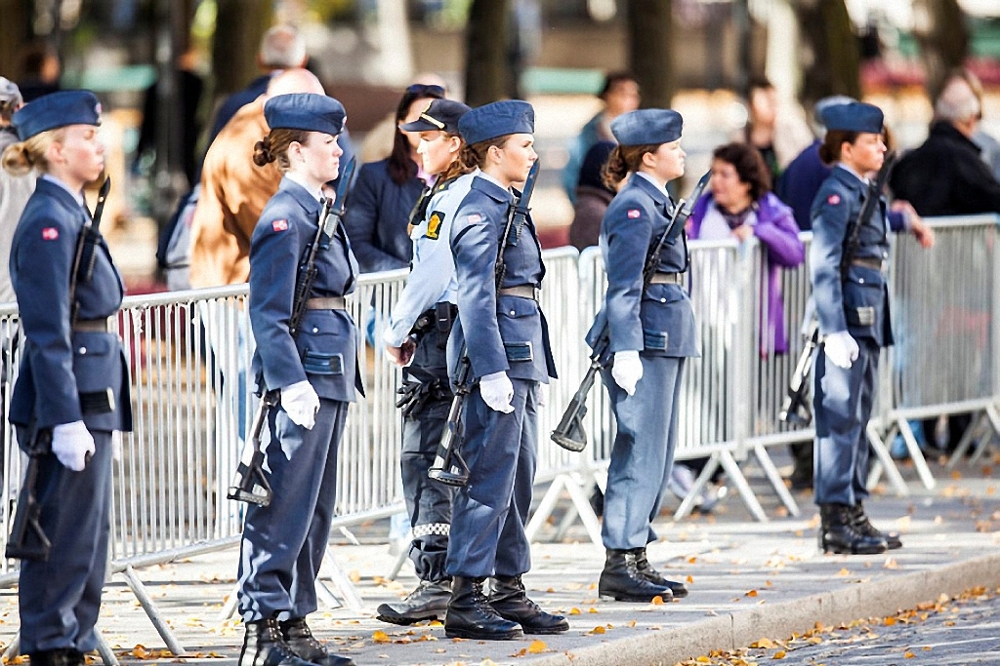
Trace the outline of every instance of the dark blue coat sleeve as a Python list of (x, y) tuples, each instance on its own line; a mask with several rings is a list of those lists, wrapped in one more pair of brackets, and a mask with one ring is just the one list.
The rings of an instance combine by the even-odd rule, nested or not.
[(644, 349), (643, 329), (640, 315), (643, 281), (643, 269), (652, 234), (653, 224), (651, 214), (647, 207), (640, 204), (613, 201), (603, 221), (605, 242), (604, 257), (608, 281), (605, 305), (610, 334), (610, 352), (630, 350), (639, 351)]
[(818, 192), (812, 208), (812, 224), (813, 238), (810, 250), (810, 269), (820, 333), (824, 335), (848, 330), (844, 309), (842, 278), (840, 268), (844, 242), (851, 217), (850, 192), (836, 188), (830, 179)]
[(74, 368), (70, 326), (69, 279), (75, 252), (77, 234), (68, 221), (54, 217), (32, 219), (29, 227), (21, 230), (10, 260), (18, 277), (16, 288), (22, 331), (31, 344), (26, 346), (33, 384), (36, 388), (34, 414), (42, 428), (82, 420)]

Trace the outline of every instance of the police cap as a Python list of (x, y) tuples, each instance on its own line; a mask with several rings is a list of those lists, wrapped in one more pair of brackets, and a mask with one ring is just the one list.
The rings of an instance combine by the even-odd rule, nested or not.
[(534, 110), (529, 103), (519, 100), (500, 100), (471, 110), (461, 117), (458, 124), (459, 132), (467, 144), (474, 144), (512, 134), (532, 134), (534, 130)]
[(71, 90), (51, 93), (38, 98), (22, 107), (13, 114), (11, 121), (17, 133), (19, 140), (24, 141), (43, 132), (71, 125), (83, 124), (96, 126), (100, 124), (101, 105), (93, 93), (83, 90)]
[(409, 132), (419, 132), (440, 130), (454, 135), (459, 133), (458, 127), (460, 118), (471, 109), (461, 102), (445, 99), (434, 99), (420, 115), (418, 119), (400, 126), (401, 130)]
[(611, 124), (611, 131), (619, 144), (628, 146), (647, 145), (657, 145), (678, 140), (681, 136), (683, 120), (681, 115), (676, 111), (668, 109), (640, 109), (623, 114), (614, 119)]
[(313, 93), (290, 93), (269, 98), (264, 106), (265, 119), (270, 129), (286, 129), (319, 132), (332, 135), (338, 135), (343, 131), (347, 113), (339, 101), (329, 96)]

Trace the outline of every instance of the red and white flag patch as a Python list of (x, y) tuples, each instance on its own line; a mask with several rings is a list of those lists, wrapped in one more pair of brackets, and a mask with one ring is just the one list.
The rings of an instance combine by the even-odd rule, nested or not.
[(57, 240), (59, 236), (59, 230), (55, 227), (47, 227), (42, 229), (41, 235), (43, 240)]
[(829, 195), (827, 199), (827, 203), (831, 205), (836, 205), (840, 203), (841, 199), (838, 194), (834, 193)]
[(628, 219), (637, 219), (641, 217), (641, 211), (638, 209), (629, 209), (627, 212)]
[(286, 231), (288, 228), (288, 223), (287, 219), (280, 219), (272, 222), (272, 228), (275, 232)]
[(478, 213), (474, 213), (467, 216), (467, 222), (470, 224), (474, 224), (478, 223), (482, 220), (482, 216)]

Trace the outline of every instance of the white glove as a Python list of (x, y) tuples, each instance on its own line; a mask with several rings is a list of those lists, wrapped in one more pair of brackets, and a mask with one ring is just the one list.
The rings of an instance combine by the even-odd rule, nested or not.
[(550, 385), (546, 383), (539, 382), (536, 394), (536, 407), (545, 407), (548, 403), (549, 399)]
[(512, 403), (514, 392), (512, 383), (504, 371), (483, 376), (480, 381), (480, 391), (483, 399), (487, 406), (496, 411), (503, 413), (511, 413), (514, 409)]
[(639, 356), (639, 352), (634, 350), (616, 352), (614, 355), (611, 375), (617, 384), (630, 396), (634, 395), (638, 381), (642, 378), (643, 372), (643, 367)]
[(292, 422), (307, 429), (312, 429), (315, 424), (315, 417), (320, 405), (319, 397), (308, 380), (304, 380), (280, 389), (280, 404)]
[(848, 331), (842, 331), (826, 335), (824, 339), (824, 348), (826, 356), (833, 364), (841, 368), (846, 369), (850, 368), (854, 360), (858, 359), (859, 349), (857, 342), (853, 338)]
[(116, 430), (112, 432), (111, 444), (112, 448), (112, 458), (116, 461), (121, 461), (123, 454), (123, 436), (121, 431)]
[(88, 453), (92, 455), (96, 452), (94, 439), (82, 420), (70, 423), (53, 426), (52, 441), (51, 449), (61, 464), (73, 471), (79, 472), (84, 470), (86, 463), (86, 457)]

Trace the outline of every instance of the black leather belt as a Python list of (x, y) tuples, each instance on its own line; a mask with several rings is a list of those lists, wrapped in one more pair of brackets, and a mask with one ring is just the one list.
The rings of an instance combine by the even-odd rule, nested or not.
[(498, 295), (503, 296), (513, 296), (532, 299), (537, 301), (539, 296), (540, 290), (532, 285), (518, 285), (518, 286), (502, 288), (499, 290)]
[(872, 270), (883, 271), (887, 268), (887, 261), (876, 258), (855, 258), (851, 260), (851, 265), (872, 269)]
[(677, 273), (657, 272), (652, 277), (650, 284), (666, 284), (683, 285), (683, 273)]
[(333, 296), (329, 297), (314, 297), (306, 300), (306, 310), (346, 310), (346, 299), (342, 296)]
[(100, 318), (102, 319), (84, 320), (78, 320), (72, 323), (72, 330), (80, 332), (98, 332), (105, 333), (110, 331), (110, 318)]

